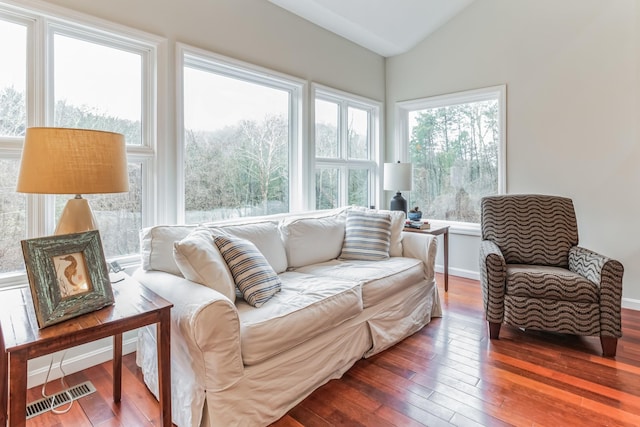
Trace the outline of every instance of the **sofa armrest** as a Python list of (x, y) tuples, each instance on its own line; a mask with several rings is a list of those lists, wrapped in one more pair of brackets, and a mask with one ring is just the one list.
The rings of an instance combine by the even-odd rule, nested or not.
[(421, 260), (424, 266), (425, 279), (430, 281), (435, 279), (435, 260), (437, 252), (437, 241), (436, 236), (423, 233), (407, 232), (402, 231), (402, 256)]
[(207, 390), (222, 390), (232, 385), (242, 377), (244, 368), (242, 362), (239, 319), (235, 305), (226, 297), (215, 290), (169, 273), (158, 271), (144, 271), (140, 269), (134, 273), (134, 278), (162, 297), (173, 303), (171, 325), (172, 333), (179, 334), (188, 347), (196, 376), (203, 376)]
[(600, 297), (601, 317), (600, 315), (601, 336), (619, 337), (622, 335), (621, 328), (621, 307), (622, 281), (624, 270), (622, 264), (617, 261), (587, 249), (577, 246), (573, 246), (569, 252), (569, 269), (574, 272), (579, 274), (596, 284), (599, 288)]
[(493, 241), (483, 239), (480, 243), (480, 269), (481, 283), (485, 313), (487, 321), (494, 323), (502, 323), (504, 316), (504, 299), (506, 283), (506, 263), (504, 257), (499, 248)]

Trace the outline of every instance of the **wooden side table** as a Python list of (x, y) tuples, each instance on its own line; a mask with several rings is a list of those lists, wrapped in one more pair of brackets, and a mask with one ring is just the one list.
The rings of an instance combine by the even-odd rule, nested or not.
[[(42, 329), (38, 328), (29, 287), (0, 291), (0, 426), (5, 426), (8, 418), (9, 426), (25, 426), (26, 419), (27, 360), (104, 338), (113, 336), (113, 398), (116, 403), (121, 400), (122, 347), (122, 333), (151, 324), (157, 324), (159, 395), (162, 426), (172, 426), (171, 414), (170, 341), (170, 312), (172, 304), (154, 293), (130, 277), (122, 274), (112, 275), (112, 279), (123, 279), (112, 285), (115, 301), (114, 305)], [(11, 392), (9, 397), (9, 384)]]
[(433, 235), (437, 236), (439, 235), (443, 235), (444, 245), (444, 252), (443, 256), (444, 260), (444, 284), (445, 292), (448, 292), (448, 263), (449, 245), (448, 241), (449, 233), (449, 226), (431, 226), (431, 229), (418, 229), (407, 227), (406, 226), (403, 230), (407, 232), (416, 232), (420, 233)]

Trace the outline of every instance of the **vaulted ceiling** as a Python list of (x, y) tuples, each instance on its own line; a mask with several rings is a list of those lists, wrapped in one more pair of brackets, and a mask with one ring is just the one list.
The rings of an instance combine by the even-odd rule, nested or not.
[(475, 0), (269, 0), (270, 2), (287, 10), (307, 20), (385, 57), (393, 56), (405, 52), (413, 47)]

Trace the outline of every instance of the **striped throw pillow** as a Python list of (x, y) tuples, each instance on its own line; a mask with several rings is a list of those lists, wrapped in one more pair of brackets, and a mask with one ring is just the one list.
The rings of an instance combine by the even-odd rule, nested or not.
[(365, 212), (350, 210), (347, 215), (345, 235), (340, 259), (347, 260), (380, 260), (389, 258), (390, 241), (391, 233), (391, 219), (389, 214)]
[(214, 241), (231, 272), (236, 285), (246, 302), (255, 307), (260, 307), (276, 293), (281, 290), (281, 280), (262, 254), (253, 243), (247, 240), (230, 236), (216, 235)]

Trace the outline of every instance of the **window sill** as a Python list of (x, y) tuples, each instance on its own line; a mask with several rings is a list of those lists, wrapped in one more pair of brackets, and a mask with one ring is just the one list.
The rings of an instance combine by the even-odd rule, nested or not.
[(474, 236), (481, 237), (480, 224), (476, 223), (470, 223), (450, 221), (432, 220), (434, 221), (428, 220), (434, 227), (441, 226), (450, 226), (449, 233), (452, 234)]

